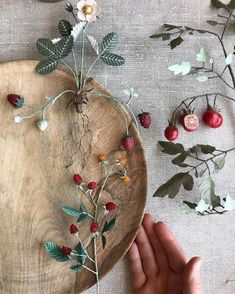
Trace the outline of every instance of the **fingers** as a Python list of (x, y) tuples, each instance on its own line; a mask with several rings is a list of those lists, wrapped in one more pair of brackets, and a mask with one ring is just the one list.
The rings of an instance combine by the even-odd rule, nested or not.
[(186, 266), (184, 273), (183, 280), (183, 294), (203, 294), (203, 291), (201, 283), (200, 270), (201, 264), (201, 260), (199, 257), (195, 257), (191, 259)]
[(166, 225), (161, 222), (157, 222), (154, 226), (155, 233), (161, 244), (161, 245), (165, 252), (167, 256), (168, 262), (170, 266), (171, 269), (177, 273), (178, 273), (182, 272), (187, 262), (187, 259), (182, 249), (178, 243), (174, 236), (171, 232), (167, 227)]
[(165, 252), (159, 240), (158, 239), (154, 229), (155, 223), (155, 222), (151, 215), (147, 214), (146, 213), (143, 221), (143, 225), (146, 232), (150, 241), (152, 247), (154, 251), (155, 258), (157, 265), (157, 270), (164, 271), (168, 270), (169, 268), (167, 257)]
[(146, 280), (146, 276), (144, 273), (141, 260), (140, 254), (136, 243), (134, 241), (128, 253), (129, 265), (131, 273), (132, 278), (132, 282), (134, 289), (138, 290), (139, 289), (143, 286)]
[(157, 264), (155, 258), (154, 252), (152, 247), (148, 236), (143, 226), (141, 226), (137, 235), (136, 240), (136, 244), (137, 244), (141, 259), (142, 263), (143, 269), (147, 277), (151, 277), (157, 274), (158, 269)]

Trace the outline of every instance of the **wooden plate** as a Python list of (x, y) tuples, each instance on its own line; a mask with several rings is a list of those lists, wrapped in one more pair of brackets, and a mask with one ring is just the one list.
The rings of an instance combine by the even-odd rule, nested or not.
[[(70, 97), (66, 96), (59, 100), (46, 114), (49, 121), (49, 129), (41, 133), (36, 126), (39, 117), (25, 121), (20, 124), (13, 123), (12, 117), (17, 114), (30, 112), (32, 107), (45, 101), (45, 96), (53, 96), (65, 89), (73, 87), (73, 81), (70, 75), (61, 69), (46, 77), (36, 74), (34, 70), (37, 61), (9, 62), (0, 66), (0, 74), (1, 78), (0, 89), (1, 102), (0, 111), (1, 122), (0, 135), (0, 191), (1, 195), (0, 210), (0, 237), (1, 268), (0, 283), (1, 293), (34, 294), (55, 294), (79, 293), (95, 283), (94, 276), (85, 270), (76, 274), (71, 271), (67, 263), (58, 263), (47, 256), (44, 250), (45, 241), (50, 240), (60, 245), (76, 245), (76, 238), (70, 235), (68, 228), (75, 219), (61, 212), (60, 203), (77, 207), (80, 200), (72, 181), (72, 175), (77, 172), (83, 175), (84, 181), (101, 181), (102, 175), (97, 160), (97, 155), (103, 152), (114, 159), (126, 153), (120, 146), (125, 129), (122, 117), (104, 97), (92, 97), (85, 112), (88, 118), (79, 116), (73, 108), (65, 109)], [(119, 178), (109, 180), (105, 196), (108, 200), (111, 196), (119, 206), (117, 226), (109, 235), (106, 250), (98, 242), (98, 258), (101, 277), (105, 275), (125, 254), (134, 238), (141, 221), (145, 205), (147, 185), (146, 164), (142, 146), (135, 128), (128, 117), (130, 128), (130, 133), (135, 136), (136, 146), (133, 152), (128, 153), (128, 173), (133, 183), (128, 187), (123, 184)], [(26, 107), (18, 110), (12, 107), (5, 97), (10, 93), (18, 93), (24, 95), (26, 102)], [(89, 233), (89, 223), (81, 228), (82, 239), (87, 237)], [(92, 80), (91, 85), (105, 91), (103, 87)]]

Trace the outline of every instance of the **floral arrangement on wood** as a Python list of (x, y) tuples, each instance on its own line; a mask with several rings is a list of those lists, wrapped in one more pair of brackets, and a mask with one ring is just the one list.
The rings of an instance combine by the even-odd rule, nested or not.
[[(96, 182), (90, 182), (87, 184), (84, 183), (82, 177), (78, 174), (74, 174), (73, 179), (74, 183), (78, 191), (80, 200), (76, 208), (65, 205), (61, 205), (62, 210), (68, 215), (76, 218), (76, 222), (70, 225), (70, 233), (76, 237), (78, 241), (78, 245), (73, 249), (67, 246), (60, 246), (51, 241), (46, 242), (45, 249), (49, 256), (59, 262), (71, 262), (71, 271), (78, 272), (86, 270), (92, 273), (96, 276), (97, 293), (99, 293), (99, 270), (97, 254), (97, 242), (102, 242), (103, 249), (105, 249), (109, 232), (113, 230), (116, 224), (116, 221), (118, 210), (117, 204), (111, 201), (107, 202), (102, 202), (102, 197), (109, 179), (115, 176), (119, 177), (125, 185), (129, 185), (130, 180), (125, 167), (127, 163), (127, 159), (125, 156), (113, 161), (108, 160), (104, 154), (99, 154), (99, 164), (103, 170), (104, 174), (104, 178), (98, 186)], [(81, 223), (86, 221), (90, 221), (90, 233), (87, 240), (81, 240), (79, 232)], [(82, 200), (83, 198), (87, 199), (92, 204), (92, 212), (89, 211)]]
[[(202, 117), (204, 124), (213, 129), (220, 128), (223, 124), (224, 119), (217, 104), (218, 99), (225, 99), (229, 101), (235, 102), (235, 98), (219, 92), (209, 92), (184, 99), (174, 110), (169, 120), (169, 124), (165, 130), (164, 135), (169, 142), (161, 141), (159, 143), (162, 148), (162, 152), (176, 157), (172, 161), (173, 164), (185, 170), (175, 175), (164, 184), (158, 188), (154, 195), (158, 197), (166, 197), (173, 198), (178, 194), (181, 187), (188, 191), (193, 189), (195, 180), (199, 181), (200, 195), (197, 202), (184, 201), (182, 206), (185, 211), (189, 213), (195, 211), (201, 215), (222, 214), (235, 208), (235, 200), (229, 196), (223, 197), (216, 195), (215, 188), (215, 183), (213, 179), (213, 172), (217, 173), (224, 167), (227, 154), (235, 150), (235, 146), (227, 150), (222, 150), (210, 145), (197, 144), (191, 148), (187, 149), (181, 144), (177, 143), (172, 143), (179, 137), (179, 130), (177, 124), (181, 125), (186, 132), (193, 132), (199, 129), (200, 120), (195, 112), (195, 103), (200, 99), (205, 99), (205, 111)], [(210, 26), (221, 28), (221, 33), (206, 29), (198, 29), (186, 26), (181, 26), (170, 24), (164, 24), (164, 32), (150, 36), (150, 38), (160, 38), (164, 41), (169, 41), (169, 46), (174, 49), (184, 43), (184, 35), (205, 34), (215, 36), (220, 44), (224, 60), (224, 68), (218, 69), (215, 60), (206, 48), (202, 48), (196, 55), (196, 60), (200, 65), (192, 65), (189, 61), (184, 61), (180, 64), (171, 65), (168, 69), (176, 75), (195, 75), (198, 82), (204, 83), (212, 79), (220, 79), (228, 89), (235, 91), (235, 78), (232, 66), (234, 52), (227, 52), (224, 40), (225, 34), (228, 29), (235, 24), (234, 19), (235, 1), (231, 0), (227, 5), (218, 0), (211, 0), (211, 5), (217, 12), (217, 20), (208, 20), (207, 22)], [(231, 82), (226, 80), (224, 74), (228, 71), (231, 78)]]

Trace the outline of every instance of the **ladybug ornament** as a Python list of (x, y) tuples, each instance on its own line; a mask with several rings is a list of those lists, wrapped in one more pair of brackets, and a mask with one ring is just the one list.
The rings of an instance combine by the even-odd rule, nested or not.
[(22, 107), (23, 107), (24, 103), (24, 97), (16, 94), (8, 94), (7, 99), (10, 103), (13, 106), (18, 109)]

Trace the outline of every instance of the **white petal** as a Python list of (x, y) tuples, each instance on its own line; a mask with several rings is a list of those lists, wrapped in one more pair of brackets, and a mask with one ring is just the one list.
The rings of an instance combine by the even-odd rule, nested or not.
[(230, 53), (225, 60), (226, 65), (228, 65), (232, 64), (233, 60), (233, 53)]
[(97, 2), (94, 0), (87, 0), (85, 1), (86, 5), (89, 5), (93, 7), (97, 6)]
[(96, 19), (96, 14), (91, 14), (86, 16), (86, 20), (89, 22), (94, 22)]
[(85, 14), (81, 11), (80, 10), (77, 14), (78, 19), (82, 20), (83, 21), (87, 20), (86, 19), (86, 18)]
[(129, 89), (125, 89), (124, 91), (123, 89), (123, 94), (127, 96), (130, 96), (131, 93), (130, 93)]
[(78, 2), (77, 6), (78, 10), (82, 10), (83, 8), (87, 3), (85, 0), (82, 0)]

